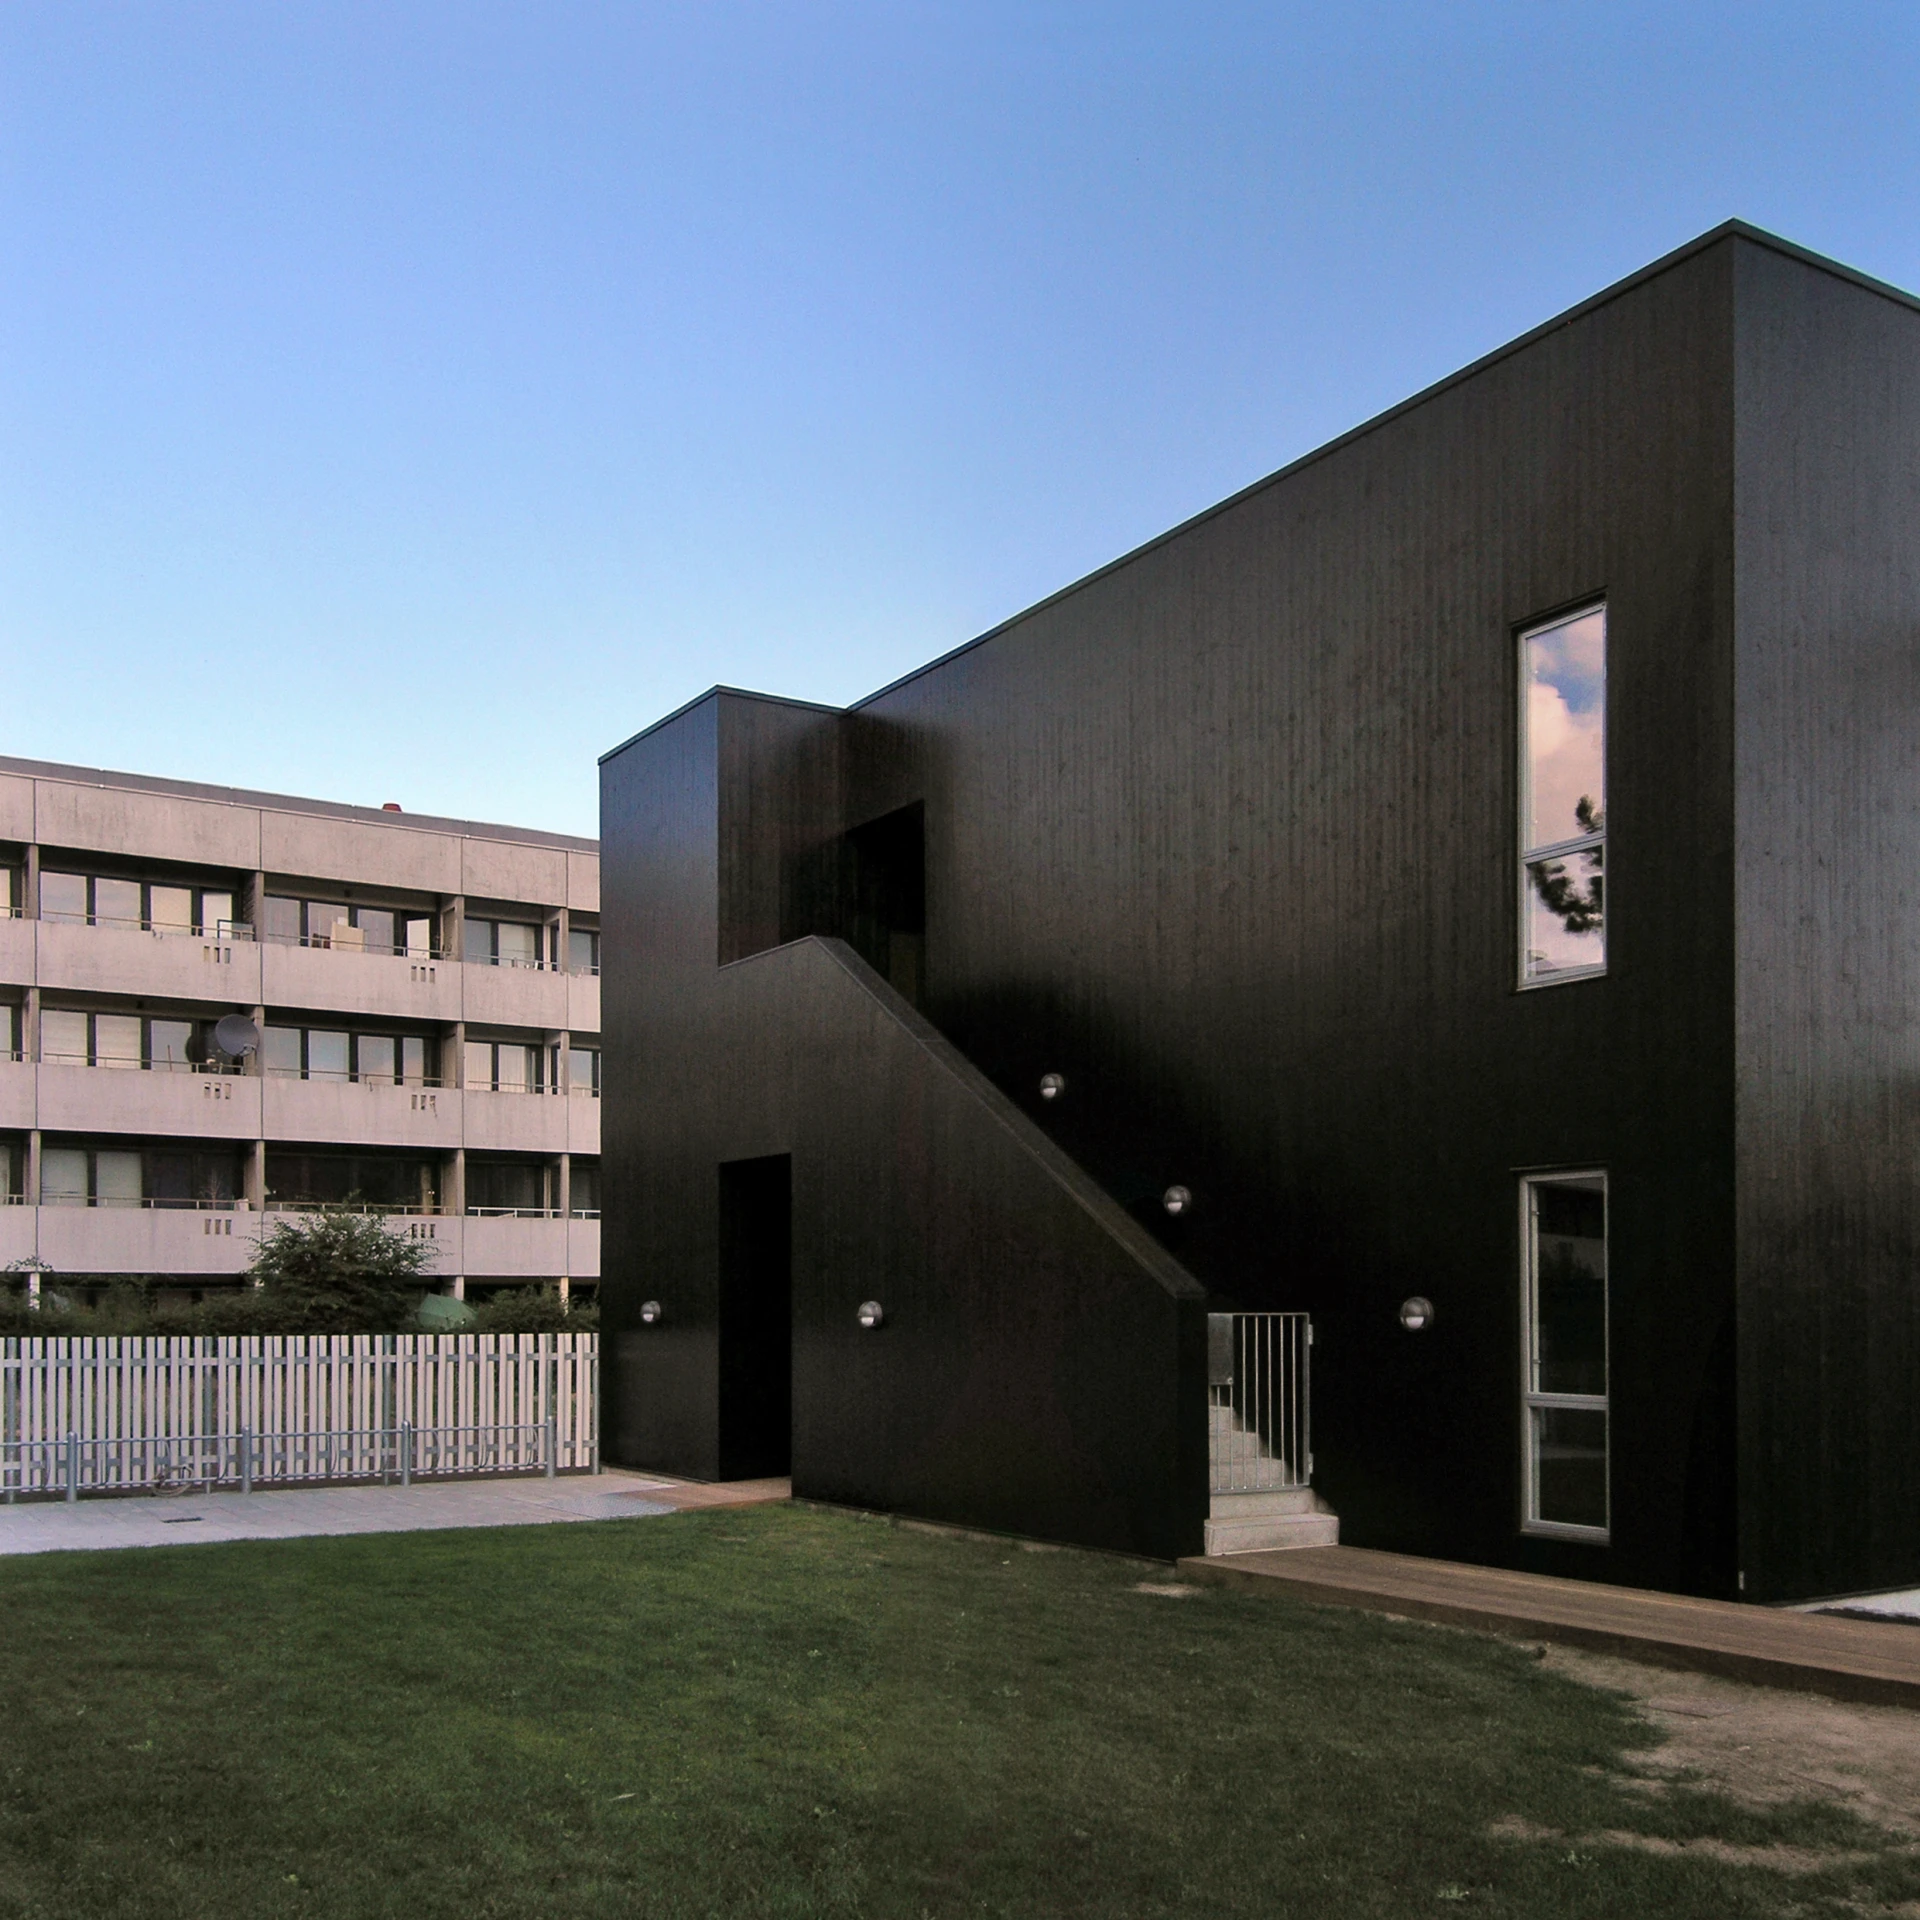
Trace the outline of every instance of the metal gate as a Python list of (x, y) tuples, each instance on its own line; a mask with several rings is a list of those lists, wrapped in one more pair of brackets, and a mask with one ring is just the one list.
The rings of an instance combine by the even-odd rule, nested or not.
[(1209, 1491), (1215, 1493), (1270, 1491), (1304, 1488), (1311, 1484), (1310, 1371), (1312, 1332), (1309, 1315), (1296, 1312), (1209, 1313), (1208, 1318), (1209, 1394)]

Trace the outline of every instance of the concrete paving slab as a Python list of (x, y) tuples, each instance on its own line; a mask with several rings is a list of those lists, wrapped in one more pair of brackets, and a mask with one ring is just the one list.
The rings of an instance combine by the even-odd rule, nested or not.
[(667, 1514), (679, 1509), (673, 1482), (611, 1470), (595, 1475), (363, 1486), (151, 1496), (0, 1505), (0, 1555), (189, 1544), (203, 1542), (561, 1523)]

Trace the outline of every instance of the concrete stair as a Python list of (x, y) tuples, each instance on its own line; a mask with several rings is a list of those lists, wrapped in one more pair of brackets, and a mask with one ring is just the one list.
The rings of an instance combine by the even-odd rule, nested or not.
[(1297, 1485), (1291, 1465), (1271, 1452), (1258, 1434), (1248, 1430), (1230, 1407), (1217, 1402), (1210, 1407), (1210, 1452), (1218, 1476), (1235, 1481), (1234, 1491), (1212, 1492), (1204, 1533), (1204, 1554), (1209, 1557), (1287, 1548), (1338, 1545), (1338, 1517), (1310, 1487)]
[(1204, 1554), (1209, 1557), (1276, 1549), (1338, 1545), (1339, 1518), (1310, 1487), (1278, 1491), (1215, 1493), (1210, 1498), (1209, 1516), (1204, 1524)]

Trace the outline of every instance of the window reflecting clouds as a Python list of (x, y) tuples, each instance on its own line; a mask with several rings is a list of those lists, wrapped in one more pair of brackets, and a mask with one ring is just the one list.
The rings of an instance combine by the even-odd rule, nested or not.
[(1605, 964), (1604, 898), (1606, 618), (1604, 608), (1595, 608), (1523, 636), (1522, 793), (1523, 985), (1602, 970)]

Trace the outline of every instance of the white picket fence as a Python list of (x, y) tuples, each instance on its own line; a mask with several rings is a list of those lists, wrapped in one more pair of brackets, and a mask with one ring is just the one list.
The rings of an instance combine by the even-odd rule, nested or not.
[(0, 1341), (0, 1491), (9, 1503), (21, 1494), (77, 1497), (84, 1492), (154, 1492), (176, 1488), (375, 1480), (409, 1482), (414, 1476), (597, 1471), (598, 1336), (594, 1334), (196, 1337), (192, 1338), (10, 1338)]

